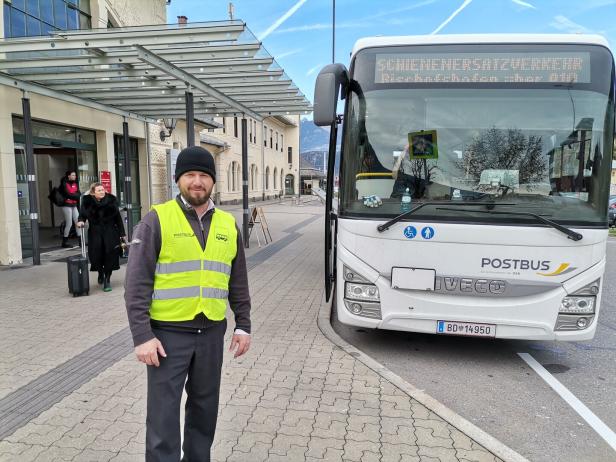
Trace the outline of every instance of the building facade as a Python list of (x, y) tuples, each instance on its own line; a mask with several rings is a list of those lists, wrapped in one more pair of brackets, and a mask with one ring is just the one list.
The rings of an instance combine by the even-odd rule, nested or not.
[[(7, 84), (0, 84), (0, 265), (18, 264), (32, 255), (32, 234), (29, 210), (29, 194), (25, 155), (22, 98), (28, 98), (31, 110), (40, 234), (40, 251), (57, 248), (60, 242), (59, 228), (63, 219), (62, 213), (48, 198), (50, 190), (68, 170), (77, 170), (81, 191), (86, 193), (91, 183), (103, 179), (124, 206), (124, 171), (126, 163), (130, 161), (132, 182), (131, 214), (134, 224), (155, 204), (168, 200), (171, 191), (168, 161), (171, 152), (187, 146), (185, 123), (180, 119), (171, 135), (161, 140), (160, 132), (165, 130), (163, 125), (126, 117), (99, 107), (79, 104), (62, 98), (22, 91)], [(65, 29), (111, 28), (166, 23), (166, 1), (161, 0), (2, 0), (3, 7), (0, 11), (0, 37), (19, 37), (41, 35)], [(299, 121), (291, 116), (266, 119), (263, 123), (249, 119), (249, 196), (254, 200), (278, 196), (286, 191), (296, 193), (299, 179)], [(237, 118), (238, 134), (234, 132), (235, 117), (217, 118), (219, 123), (195, 122), (195, 143), (207, 148), (216, 156), (217, 180), (214, 197), (220, 204), (241, 201), (241, 118)], [(130, 140), (128, 153), (124, 153), (122, 134), (124, 121), (128, 122)], [(263, 134), (265, 127), (273, 133), (271, 142)], [(282, 187), (283, 182), (289, 182), (289, 188)]]

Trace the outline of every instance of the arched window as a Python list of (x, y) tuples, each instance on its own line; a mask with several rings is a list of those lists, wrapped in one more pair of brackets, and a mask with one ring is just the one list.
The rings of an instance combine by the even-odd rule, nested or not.
[(233, 190), (234, 171), (233, 170), (234, 167), (233, 162), (228, 166), (227, 175), (227, 191), (230, 192)]
[(237, 191), (241, 190), (241, 178), (242, 178), (240, 165), (239, 164), (238, 162), (234, 162), (236, 163), (236, 174), (235, 191)]
[[(280, 189), (284, 189), (284, 173), (283, 169), (281, 169), (280, 174)], [(284, 195), (284, 192), (283, 193)]]
[(277, 168), (274, 168), (273, 179), (273, 189), (276, 190), (277, 190), (277, 182), (278, 172)]
[(228, 191), (239, 191), (240, 177), (241, 170), (238, 162), (234, 161), (229, 165), (228, 176), (228, 180), (229, 182), (228, 187)]
[(265, 180), (265, 189), (268, 190), (270, 189), (269, 180), (270, 174), (270, 170), (269, 165), (266, 169)]
[(259, 178), (258, 174), (259, 176), (258, 168), (255, 164), (254, 167), (254, 188), (253, 188), (255, 191), (258, 190)]

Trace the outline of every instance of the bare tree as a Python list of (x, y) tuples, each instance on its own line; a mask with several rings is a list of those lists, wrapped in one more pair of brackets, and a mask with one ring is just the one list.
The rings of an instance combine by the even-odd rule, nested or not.
[(482, 171), (493, 169), (498, 170), (517, 170), (519, 174), (519, 184), (527, 184), (544, 180), (547, 172), (547, 157), (542, 154), (542, 138), (531, 135), (526, 137), (522, 131), (517, 129), (498, 129), (494, 127), (476, 136), (465, 149), (463, 157), (459, 162), (459, 166), (465, 173), (469, 180), (479, 183)]
[(431, 178), (438, 169), (436, 165), (432, 165), (428, 166), (426, 159), (412, 159), (410, 163), (411, 169), (411, 175), (413, 179), (414, 198), (419, 198), (423, 197), (425, 188), (430, 182)]

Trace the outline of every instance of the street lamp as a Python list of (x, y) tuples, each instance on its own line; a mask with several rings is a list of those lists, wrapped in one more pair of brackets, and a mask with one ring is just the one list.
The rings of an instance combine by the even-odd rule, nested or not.
[(177, 124), (177, 119), (173, 118), (164, 118), (163, 121), (164, 126), (168, 132), (167, 134), (164, 130), (160, 130), (160, 139), (164, 142), (166, 138), (170, 137)]

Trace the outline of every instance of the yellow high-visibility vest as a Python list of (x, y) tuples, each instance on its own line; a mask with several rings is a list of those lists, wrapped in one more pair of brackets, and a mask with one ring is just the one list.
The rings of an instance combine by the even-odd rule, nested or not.
[(165, 321), (180, 321), (191, 320), (202, 311), (208, 319), (217, 321), (225, 318), (232, 262), (237, 255), (237, 231), (234, 218), (231, 214), (218, 209), (214, 210), (205, 249), (201, 248), (199, 241), (179, 204), (174, 199), (163, 204), (154, 206), (160, 222), (161, 234), (161, 248), (156, 267), (152, 300), (150, 308), (150, 319)]

